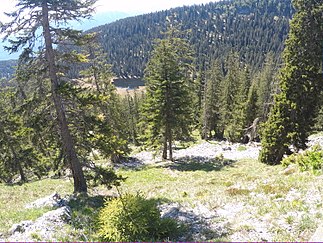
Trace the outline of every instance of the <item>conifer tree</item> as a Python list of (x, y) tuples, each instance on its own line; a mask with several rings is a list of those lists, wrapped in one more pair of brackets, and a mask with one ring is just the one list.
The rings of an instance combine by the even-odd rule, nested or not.
[(219, 127), (223, 132), (225, 138), (230, 139), (230, 128), (228, 128), (228, 124), (233, 121), (233, 114), (235, 106), (235, 101), (236, 101), (240, 86), (239, 71), (240, 67), (239, 62), (239, 58), (236, 53), (230, 53), (227, 60), (225, 64), (225, 77), (221, 84), (221, 92), (220, 101), (221, 99), (220, 120)]
[(72, 171), (74, 182), (74, 192), (87, 192), (87, 186), (82, 169), (82, 166), (78, 158), (75, 148), (75, 143), (69, 128), (69, 124), (61, 95), (59, 91), (61, 83), (58, 73), (57, 62), (55, 56), (55, 52), (53, 47), (58, 41), (73, 37), (77, 37), (79, 33), (68, 28), (64, 27), (60, 27), (60, 23), (65, 25), (69, 20), (80, 20), (80, 18), (89, 17), (93, 11), (92, 7), (96, 0), (68, 0), (64, 1), (56, 0), (19, 0), (16, 6), (16, 10), (8, 15), (12, 20), (5, 24), (1, 24), (1, 32), (5, 34), (5, 39), (11, 36), (17, 37), (9, 41), (11, 46), (6, 49), (12, 52), (18, 51), (21, 47), (26, 46), (31, 48), (35, 46), (38, 35), (37, 29), (42, 28), (42, 35), (45, 45), (44, 52), (46, 63), (46, 72), (51, 82), (51, 90), (52, 100), (56, 111), (60, 132), (61, 142), (65, 157), (69, 164)]
[(220, 109), (221, 105), (220, 100), (220, 95), (221, 91), (220, 89), (220, 85), (223, 79), (223, 75), (220, 62), (218, 60), (213, 63), (211, 70), (208, 73), (204, 91), (203, 107), (201, 120), (202, 127), (201, 131), (201, 135), (203, 139), (211, 138), (213, 137), (212, 132), (214, 133), (215, 137), (222, 138), (220, 127), (219, 129), (220, 113)]
[(96, 35), (87, 37), (89, 38), (88, 42), (85, 46), (89, 55), (87, 63), (87, 68), (81, 71), (81, 73), (86, 83), (89, 87), (85, 89), (81, 93), (84, 97), (88, 96), (89, 106), (90, 106), (84, 114), (89, 115), (97, 122), (92, 121), (97, 124), (102, 124), (95, 129), (92, 127), (92, 145), (107, 156), (110, 157), (113, 162), (119, 162), (121, 158), (126, 155), (129, 151), (128, 145), (127, 126), (124, 113), (121, 97), (118, 95), (115, 87), (112, 83), (112, 79), (114, 75), (111, 69), (111, 65), (107, 64), (107, 56), (99, 45), (96, 40)]
[[(191, 89), (191, 69), (192, 56), (190, 46), (182, 39), (173, 36), (168, 33), (167, 38), (158, 41), (153, 51), (145, 72), (145, 78), (147, 82), (147, 91), (143, 109), (144, 111), (143, 119), (147, 121), (147, 127), (146, 138), (149, 143), (156, 146), (163, 145), (163, 159), (173, 159), (173, 154), (172, 150), (174, 139), (184, 139), (188, 137), (190, 132), (192, 119), (192, 113), (191, 100), (192, 96)], [(167, 149), (169, 152), (167, 157)]]
[(271, 105), (272, 106), (275, 93), (277, 93), (276, 74), (275, 66), (274, 61), (274, 57), (272, 53), (271, 53), (267, 55), (265, 62), (262, 69), (261, 69), (259, 74), (257, 76), (257, 88), (258, 98), (257, 105), (259, 110), (257, 111), (258, 115), (263, 121), (267, 120), (270, 109)]
[(250, 73), (248, 68), (241, 64), (240, 64), (238, 55), (234, 53), (231, 53), (228, 58), (226, 65), (226, 74), (221, 86), (222, 91), (221, 94), (221, 125), (224, 132), (224, 137), (231, 141), (238, 142), (242, 141), (244, 130), (247, 126), (246, 115), (246, 105), (248, 97), (251, 81)]
[(290, 145), (296, 150), (306, 148), (306, 140), (314, 120), (317, 106), (318, 98), (321, 88), (322, 77), (321, 70), (323, 41), (322, 10), (323, 2), (314, 0), (296, 0), (293, 2), (296, 12), (290, 24), (290, 30), (283, 56), (285, 65), (281, 71), (280, 80), (280, 88), (281, 92), (275, 97), (275, 103), (268, 120), (265, 125), (262, 137), (262, 150), (260, 154), (260, 160), (265, 163), (270, 164), (279, 164), (285, 153), (290, 153)]
[(232, 141), (237, 142), (241, 142), (244, 134), (244, 129), (248, 126), (247, 115), (247, 104), (249, 91), (251, 83), (250, 73), (248, 67), (242, 69), (240, 68), (236, 76), (236, 80), (238, 88), (237, 93), (233, 101), (233, 110), (228, 124), (226, 128), (226, 133), (228, 138)]
[(259, 111), (258, 104), (258, 95), (255, 82), (250, 86), (248, 97), (245, 106), (245, 123), (246, 127), (248, 127), (253, 123), (254, 119), (256, 119), (258, 115), (258, 109)]

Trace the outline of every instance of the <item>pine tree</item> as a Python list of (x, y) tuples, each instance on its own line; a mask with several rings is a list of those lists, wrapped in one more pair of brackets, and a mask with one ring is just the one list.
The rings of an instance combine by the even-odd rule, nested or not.
[(248, 67), (243, 65), (239, 62), (239, 56), (235, 53), (231, 53), (228, 58), (226, 65), (226, 74), (221, 86), (222, 91), (220, 96), (221, 98), (221, 119), (220, 123), (224, 133), (224, 137), (229, 140), (235, 142), (240, 142), (243, 137), (244, 130), (247, 126), (246, 113), (246, 105), (248, 98), (249, 91), (251, 83), (251, 77)]
[(96, 131), (97, 140), (93, 137), (92, 141), (96, 141), (96, 148), (107, 156), (110, 157), (113, 162), (120, 162), (120, 159), (127, 154), (129, 150), (127, 141), (129, 137), (127, 135), (127, 126), (126, 122), (121, 98), (117, 93), (115, 86), (112, 83), (112, 79), (114, 75), (111, 69), (111, 65), (107, 64), (107, 56), (97, 42), (97, 38), (96, 34), (89, 36), (85, 48), (89, 56), (87, 63), (87, 68), (80, 72), (82, 75), (88, 88), (81, 94), (84, 96), (89, 96), (89, 102), (93, 94), (96, 98), (96, 102), (94, 98), (88, 105), (93, 106), (84, 113), (94, 117), (101, 117), (101, 119), (97, 120), (97, 124), (102, 124), (96, 127), (98, 129), (92, 130), (92, 134)]
[[(192, 56), (190, 46), (182, 39), (168, 35), (167, 39), (159, 40), (153, 51), (145, 72), (145, 78), (147, 82), (147, 91), (144, 106), (144, 115), (143, 119), (147, 121), (147, 129), (146, 138), (150, 144), (156, 146), (163, 145), (163, 158), (173, 160), (172, 150), (174, 139), (184, 139), (188, 137), (190, 132), (192, 119), (191, 94), (191, 87), (190, 80)], [(167, 150), (170, 151), (167, 157)]]
[(233, 114), (235, 107), (235, 103), (239, 92), (240, 84), (239, 73), (240, 67), (239, 62), (239, 58), (236, 53), (230, 53), (227, 60), (225, 64), (225, 77), (221, 84), (221, 89), (222, 91), (220, 97), (221, 104), (220, 115), (219, 129), (223, 131), (224, 136), (226, 139), (230, 139), (230, 132), (231, 128), (230, 124), (233, 120)]
[[(55, 107), (59, 125), (62, 145), (64, 153), (72, 171), (74, 182), (74, 192), (87, 192), (87, 186), (79, 159), (75, 150), (74, 140), (71, 135), (64, 105), (61, 95), (59, 91), (61, 85), (58, 73), (57, 62), (55, 58), (55, 52), (53, 48), (55, 41), (63, 40), (69, 37), (77, 36), (79, 33), (68, 28), (59, 28), (59, 24), (65, 24), (70, 20), (78, 20), (84, 17), (89, 17), (93, 11), (92, 7), (96, 0), (73, 0), (61, 1), (45, 0), (41, 1), (37, 0), (19, 0), (16, 6), (17, 10), (7, 15), (12, 19), (11, 22), (1, 25), (1, 32), (5, 34), (5, 39), (12, 35), (17, 36), (15, 40), (8, 40), (12, 45), (6, 49), (12, 52), (16, 52), (23, 46), (34, 47), (38, 35), (37, 31), (41, 26), (45, 45), (44, 53), (47, 67), (46, 71), (51, 82), (51, 90), (52, 100)], [(24, 27), (28, 26), (28, 32)], [(52, 22), (53, 26), (49, 26)]]
[(201, 131), (201, 135), (203, 139), (211, 138), (213, 137), (212, 132), (214, 132), (215, 137), (220, 138), (222, 137), (220, 128), (218, 127), (220, 119), (220, 105), (221, 107), (220, 98), (220, 85), (223, 79), (223, 75), (221, 67), (221, 64), (218, 60), (213, 63), (211, 70), (208, 73), (204, 91), (203, 107), (201, 120), (202, 127)]
[[(234, 101), (233, 105), (233, 109), (230, 120), (226, 128), (226, 132), (229, 139), (234, 142), (241, 142), (243, 138), (244, 133), (244, 129), (248, 127), (247, 113), (247, 108), (248, 96), (251, 83), (250, 73), (248, 67), (244, 67), (244, 68), (239, 70), (236, 77), (238, 84), (238, 88), (237, 93), (233, 101)], [(250, 116), (252, 114), (248, 114)]]
[(279, 164), (285, 153), (286, 154), (290, 152), (289, 146), (293, 146), (296, 151), (300, 149), (306, 148), (306, 140), (314, 121), (317, 105), (319, 99), (320, 87), (322, 80), (321, 73), (323, 38), (322, 23), (322, 1), (308, 0), (294, 0), (294, 4), (296, 12), (290, 24), (290, 30), (283, 56), (285, 64), (281, 71), (280, 80), (280, 85), (281, 93), (276, 96), (274, 106), (266, 123), (262, 136), (262, 150), (260, 154), (260, 160), (265, 163), (270, 164)]
[(257, 76), (257, 86), (258, 100), (257, 105), (259, 109), (258, 114), (258, 115), (263, 121), (267, 120), (270, 109), (273, 103), (274, 96), (277, 92), (276, 69), (275, 71), (274, 57), (272, 53), (271, 53), (267, 55), (265, 62), (262, 69), (261, 69), (259, 74)]

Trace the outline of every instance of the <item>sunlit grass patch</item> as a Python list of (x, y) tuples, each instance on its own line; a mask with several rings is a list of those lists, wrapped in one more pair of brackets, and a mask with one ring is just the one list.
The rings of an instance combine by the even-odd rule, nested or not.
[(25, 208), (25, 205), (38, 199), (47, 196), (56, 192), (60, 193), (62, 195), (69, 194), (73, 191), (73, 186), (70, 181), (66, 180), (45, 179), (40, 181), (32, 182), (21, 185), (10, 185), (0, 184), (0, 232), (4, 232), (8, 230), (13, 224), (18, 223), (23, 220), (34, 220), (41, 216), (46, 212), (50, 210), (49, 208), (29, 209)]

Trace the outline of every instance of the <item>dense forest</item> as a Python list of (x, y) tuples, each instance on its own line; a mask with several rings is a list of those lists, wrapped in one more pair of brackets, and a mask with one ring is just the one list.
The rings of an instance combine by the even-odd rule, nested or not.
[(273, 52), (276, 61), (280, 61), (280, 55), (284, 47), (284, 42), (288, 32), (288, 25), (293, 13), (291, 1), (278, 0), (258, 1), (241, 0), (237, 1), (223, 1), (200, 5), (182, 7), (123, 19), (110, 24), (91, 29), (90, 32), (100, 32), (100, 41), (104, 49), (108, 53), (109, 61), (113, 66), (113, 70), (119, 77), (143, 77), (144, 69), (153, 46), (154, 39), (161, 38), (168, 25), (177, 25), (181, 31), (187, 31), (181, 36), (187, 39), (195, 51), (197, 70), (204, 70), (208, 68), (212, 60), (226, 55), (231, 51), (238, 52), (242, 61), (251, 65), (252, 70), (257, 70), (263, 63), (267, 53)]
[[(258, 69), (264, 62), (267, 53), (274, 53), (275, 62), (280, 62), (280, 57), (288, 31), (288, 27), (293, 11), (290, 0), (250, 1), (223, 1), (200, 5), (181, 7), (122, 19), (115, 22), (94, 28), (87, 32), (98, 32), (100, 41), (104, 50), (108, 55), (108, 62), (112, 64), (114, 73), (119, 77), (143, 77), (145, 67), (156, 38), (162, 38), (162, 34), (170, 24), (175, 25), (183, 32), (182, 37), (188, 40), (191, 45), (195, 49), (197, 70), (205, 70), (210, 67), (212, 60), (226, 55), (231, 51), (238, 52), (242, 61), (249, 64), (253, 71)], [(5, 77), (13, 73), (12, 62), (3, 62), (1, 66), (5, 68), (4, 73), (0, 68), (0, 76)]]
[(15, 70), (15, 65), (16, 67), (17, 61), (15, 60), (3, 60), (5, 61), (0, 61), (0, 78), (5, 79), (7, 80), (11, 78)]
[[(111, 171), (95, 166), (90, 155), (95, 150), (102, 156), (118, 163), (129, 154), (131, 144), (162, 149), (164, 159), (173, 160), (172, 151), (174, 141), (191, 141), (193, 131), (198, 131), (203, 139), (225, 139), (231, 142), (259, 141), (258, 126), (267, 120), (275, 95), (280, 91), (277, 80), (277, 72), (283, 44), (288, 28), (288, 21), (292, 14), (292, 8), (290, 2), (276, 0), (272, 1), (235, 1), (211, 3), (205, 5), (179, 8), (125, 19), (84, 33), (64, 27), (50, 28), (51, 21), (62, 23), (70, 19), (62, 9), (62, 17), (58, 17), (55, 4), (41, 4), (41, 17), (34, 23), (33, 14), (29, 20), (12, 12), (12, 22), (2, 25), (2, 31), (11, 45), (6, 49), (13, 52), (23, 49), (13, 78), (8, 86), (3, 88), (0, 100), (4, 115), (0, 118), (2, 137), (0, 149), (4, 153), (0, 165), (0, 180), (7, 182), (19, 175), (22, 181), (27, 181), (30, 172), (39, 178), (51, 168), (57, 173), (67, 165), (73, 172), (75, 191), (87, 191), (87, 186), (82, 167), (90, 166), (94, 174), (90, 176), (106, 183), (111, 180)], [(146, 80), (146, 92), (137, 92), (119, 96), (110, 80), (115, 75), (141, 77)], [(76, 19), (90, 16), (92, 0), (85, 1), (81, 6), (76, 0), (71, 2)], [(43, 29), (44, 49), (33, 48), (38, 41), (34, 33), (41, 25)], [(26, 24), (34, 24), (30, 33), (21, 31)], [(70, 71), (78, 70), (76, 79), (70, 79)], [(16, 40), (12, 39), (17, 33), (22, 35)]]

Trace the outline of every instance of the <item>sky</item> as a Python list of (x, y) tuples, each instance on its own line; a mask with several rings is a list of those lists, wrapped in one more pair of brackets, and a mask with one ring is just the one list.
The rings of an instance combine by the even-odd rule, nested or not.
[[(98, 13), (115, 11), (128, 13), (128, 14), (132, 15), (153, 12), (160, 10), (163, 10), (175, 7), (178, 7), (186, 5), (202, 4), (203, 3), (215, 2), (217, 0), (98, 0), (97, 4), (97, 8), (96, 10)], [(10, 12), (14, 10), (15, 0), (1, 0), (0, 9), (0, 21), (5, 21), (6, 19), (3, 12)]]

